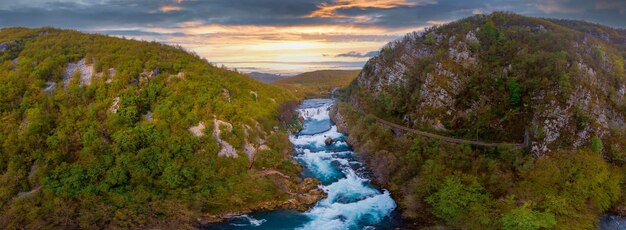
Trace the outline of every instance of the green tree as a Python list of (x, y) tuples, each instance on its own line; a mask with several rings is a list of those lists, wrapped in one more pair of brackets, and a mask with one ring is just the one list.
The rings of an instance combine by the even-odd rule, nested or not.
[(537, 160), (534, 167), (523, 174), (524, 181), (519, 183), (517, 194), (527, 200), (543, 201), (537, 204), (538, 208), (554, 213), (559, 224), (557, 227), (561, 229), (589, 229), (593, 228), (598, 215), (610, 208), (612, 204), (618, 200), (622, 194), (620, 185), (623, 175), (609, 165), (600, 154), (589, 151), (559, 151)]
[(498, 30), (495, 25), (495, 24), (491, 18), (488, 18), (484, 24), (480, 27), (479, 35), (480, 41), (481, 39), (481, 44), (485, 44), (487, 46), (494, 45), (498, 43), (502, 39), (502, 35)]
[(516, 78), (512, 78), (509, 82), (509, 100), (510, 104), (516, 107), (519, 107), (521, 104), (521, 92), (520, 85), (517, 80)]
[(597, 136), (593, 136), (591, 140), (591, 147), (592, 151), (596, 152), (598, 153), (602, 151), (604, 147), (603, 146), (602, 140)]
[(438, 188), (436, 192), (425, 199), (427, 203), (433, 206), (433, 214), (447, 222), (454, 222), (458, 220), (463, 216), (468, 213), (469, 208), (474, 204), (481, 204), (485, 202), (488, 197), (484, 192), (483, 187), (475, 179), (470, 178), (469, 184), (464, 184), (461, 177), (453, 175), (447, 177), (444, 181)]
[(514, 208), (504, 215), (501, 219), (502, 226), (504, 230), (534, 230), (542, 228), (550, 228), (556, 225), (556, 220), (553, 214), (545, 212), (540, 212), (532, 209), (532, 202), (525, 202), (522, 206)]
[(425, 37), (424, 43), (428, 45), (432, 45), (435, 44), (436, 41), (434, 36), (433, 33), (428, 33)]
[(559, 78), (559, 91), (563, 99), (567, 99), (571, 93), (572, 88), (571, 83), (571, 81), (569, 75), (566, 73), (562, 73)]

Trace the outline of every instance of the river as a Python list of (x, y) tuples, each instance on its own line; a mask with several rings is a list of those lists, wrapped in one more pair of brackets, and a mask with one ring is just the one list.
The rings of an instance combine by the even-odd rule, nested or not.
[[(346, 144), (344, 134), (337, 132), (337, 127), (330, 121), (329, 110), (333, 103), (331, 99), (312, 99), (303, 101), (298, 110), (305, 119), (303, 129), (298, 133), (289, 137), (295, 149), (294, 157), (304, 168), (301, 176), (318, 178), (322, 183), (321, 188), (328, 194), (327, 198), (319, 201), (310, 209), (303, 213), (291, 210), (281, 210), (266, 212), (259, 212), (232, 218), (226, 222), (218, 225), (208, 227), (208, 229), (322, 229), (390, 229), (399, 226), (399, 218), (395, 210), (397, 205), (387, 190), (382, 190), (369, 183), (369, 174), (364, 164), (355, 159), (353, 150)], [(325, 145), (325, 140), (329, 137), (337, 141), (330, 145)]]

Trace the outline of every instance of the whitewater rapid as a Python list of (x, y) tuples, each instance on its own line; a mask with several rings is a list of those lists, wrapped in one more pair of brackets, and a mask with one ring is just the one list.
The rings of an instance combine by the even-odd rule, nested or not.
[[(219, 226), (213, 229), (322, 229), (326, 230), (335, 229), (389, 229), (395, 226), (393, 214), (396, 204), (388, 191), (379, 189), (370, 184), (365, 166), (354, 158), (352, 149), (345, 142), (345, 135), (337, 131), (337, 127), (330, 122), (329, 111), (334, 101), (328, 99), (311, 99), (303, 102), (298, 111), (304, 118), (304, 128), (298, 133), (289, 137), (295, 149), (294, 157), (304, 168), (303, 176), (318, 178), (322, 183), (321, 188), (329, 195), (306, 212), (302, 213), (287, 210), (249, 214), (235, 218), (226, 225)], [(330, 145), (326, 145), (325, 141), (328, 137), (336, 141)]]

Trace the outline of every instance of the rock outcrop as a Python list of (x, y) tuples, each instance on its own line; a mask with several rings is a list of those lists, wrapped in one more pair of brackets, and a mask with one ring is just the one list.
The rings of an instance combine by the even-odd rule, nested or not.
[(12, 44), (16, 43), (13, 41), (10, 41), (6, 42), (0, 43), (0, 52), (4, 52), (8, 50), (9, 50), (9, 49), (12, 45)]
[(205, 136), (204, 131), (205, 127), (206, 128), (203, 122), (199, 122), (198, 125), (194, 126), (193, 126), (188, 129), (194, 136), (199, 137)]
[(115, 114), (115, 112), (116, 114), (119, 108), (119, 103), (120, 99), (121, 98), (118, 97), (114, 98), (114, 99), (113, 103), (109, 109), (109, 111)]
[(46, 82), (45, 89), (44, 87), (44, 92), (51, 92), (55, 89), (57, 84), (55, 83), (57, 82)]
[(80, 62), (74, 63), (69, 63), (66, 69), (63, 79), (64, 83), (66, 87), (68, 86), (72, 76), (73, 76), (76, 71), (80, 71), (79, 82), (80, 85), (90, 85), (91, 83), (94, 72), (94, 69), (93, 64), (86, 64), (86, 59), (84, 58), (79, 61)]
[(229, 104), (231, 101), (231, 99), (229, 90), (228, 90), (224, 88), (222, 90), (222, 95), (226, 100)]
[(215, 137), (217, 143), (221, 146), (221, 150), (218, 152), (218, 156), (235, 158), (239, 156), (238, 155), (236, 149), (229, 143), (221, 138), (222, 128), (223, 127), (225, 128), (224, 132), (232, 132), (233, 127), (230, 123), (216, 119), (214, 119), (213, 124), (214, 122), (214, 127), (213, 134)]
[[(527, 132), (530, 139), (531, 151), (538, 156), (560, 147), (578, 148), (590, 145), (591, 138), (595, 136), (606, 140), (613, 130), (624, 130), (626, 117), (624, 58), (620, 54), (626, 41), (626, 32), (588, 34), (586, 27), (574, 27), (565, 20), (531, 20), (521, 16), (496, 13), (505, 15), (471, 17), (451, 24), (429, 29), (421, 33), (414, 32), (383, 47), (379, 55), (369, 60), (356, 80), (356, 86), (349, 98), (351, 103), (362, 106), (369, 103), (371, 108), (384, 107), (406, 126), (447, 132), (457, 130), (475, 138), (493, 141), (522, 142)], [(526, 40), (545, 41), (551, 36), (564, 36), (568, 38), (552, 42), (537, 42), (532, 45), (508, 42), (516, 39), (511, 36), (523, 36)], [(495, 50), (509, 49), (516, 54), (498, 54)], [(509, 19), (498, 22), (497, 17)], [(556, 43), (560, 50), (552, 50)], [(479, 127), (480, 122), (486, 122)]]

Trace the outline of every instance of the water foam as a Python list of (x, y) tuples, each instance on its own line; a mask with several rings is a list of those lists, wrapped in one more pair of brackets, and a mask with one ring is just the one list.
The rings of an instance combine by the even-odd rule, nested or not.
[(231, 223), (231, 225), (236, 226), (259, 226), (263, 224), (263, 223), (267, 221), (264, 219), (256, 219), (245, 214), (243, 215), (237, 216), (230, 218), (232, 219), (236, 219), (241, 220), (246, 222), (248, 223)]
[(335, 168), (332, 165), (333, 158), (332, 157), (333, 152), (324, 152), (326, 151), (318, 152), (312, 152), (308, 149), (304, 149), (302, 154), (296, 156), (296, 159), (306, 166), (315, 176), (315, 177), (324, 181), (329, 181), (341, 176), (341, 173)]
[[(381, 226), (388, 226), (392, 211), (396, 208), (396, 204), (388, 191), (375, 188), (369, 182), (361, 173), (365, 171), (364, 164), (354, 159), (352, 150), (346, 142), (346, 136), (338, 132), (336, 126), (329, 121), (329, 109), (332, 105), (332, 100), (322, 99), (304, 101), (298, 111), (305, 119), (305, 129), (297, 135), (291, 135), (289, 138), (295, 149), (295, 159), (306, 168), (305, 174), (310, 174), (324, 183), (319, 187), (326, 192), (327, 197), (317, 202), (315, 206), (305, 213), (286, 214), (278, 212), (267, 214), (258, 214), (264, 218), (255, 219), (247, 215), (243, 215), (235, 218), (227, 229), (294, 229), (375, 229)], [(330, 138), (336, 140), (332, 145), (326, 145), (325, 139)]]
[[(315, 207), (304, 214), (312, 220), (298, 229), (347, 229), (370, 228), (391, 214), (397, 206), (388, 191), (380, 191), (370, 185), (368, 180), (358, 175), (351, 165), (363, 166), (360, 162), (356, 163), (351, 158), (353, 151), (332, 152), (328, 149), (350, 149), (345, 141), (345, 136), (337, 131), (337, 127), (333, 125), (329, 130), (317, 134), (309, 135), (291, 136), (290, 140), (297, 148), (300, 154), (296, 157), (320, 179), (324, 180), (330, 177), (337, 177), (336, 172), (341, 171), (340, 179), (330, 184), (321, 186), (328, 197), (318, 202)], [(321, 106), (319, 100), (311, 103), (316, 104), (317, 108), (310, 107), (300, 109), (300, 112), (305, 119), (329, 119), (329, 109), (332, 103), (326, 103)], [(327, 138), (332, 138), (338, 141), (329, 146), (324, 145)]]
[(333, 203), (329, 205), (321, 205), (321, 203), (305, 214), (313, 220), (298, 229), (352, 229), (357, 228), (359, 223), (368, 224), (374, 224), (379, 222), (384, 218), (389, 215), (396, 206), (388, 191), (385, 191), (381, 194), (375, 195), (359, 201), (351, 203)]
[(298, 111), (302, 116), (306, 120), (317, 120), (319, 121), (324, 120), (330, 120), (329, 113), (330, 108), (333, 104), (331, 100), (316, 100), (310, 101), (304, 103)]
[(379, 194), (379, 191), (366, 184), (368, 180), (358, 177), (355, 172), (350, 168), (345, 169), (346, 177), (341, 179), (336, 182), (326, 186), (322, 186), (322, 188), (327, 194), (327, 198), (320, 201), (320, 205), (327, 206), (337, 202), (344, 203), (350, 202), (354, 202), (373, 195)]
[(326, 145), (324, 141), (328, 138), (332, 138), (334, 139), (341, 138), (344, 134), (337, 132), (337, 127), (333, 125), (330, 129), (324, 132), (312, 135), (291, 135), (290, 140), (295, 146), (300, 147), (306, 147), (307, 145), (311, 145), (314, 147), (321, 147)]

